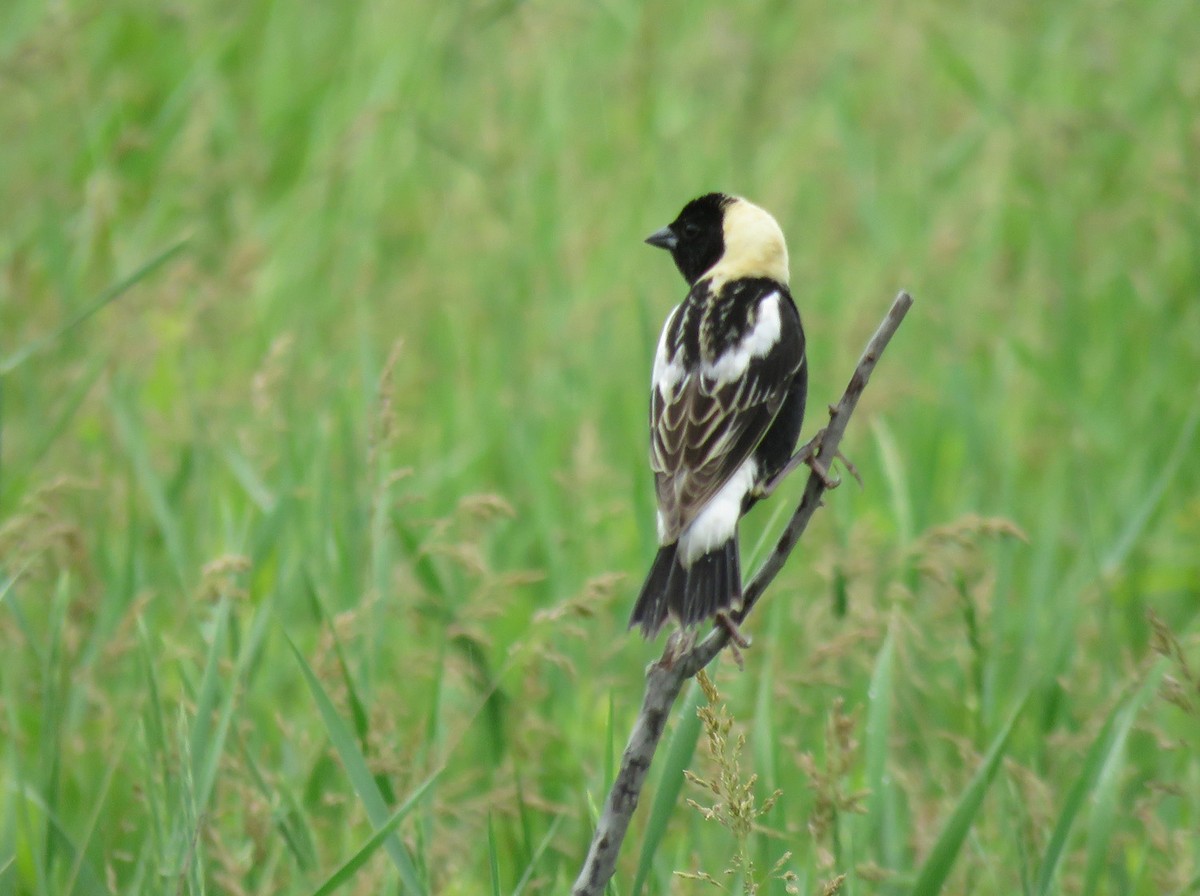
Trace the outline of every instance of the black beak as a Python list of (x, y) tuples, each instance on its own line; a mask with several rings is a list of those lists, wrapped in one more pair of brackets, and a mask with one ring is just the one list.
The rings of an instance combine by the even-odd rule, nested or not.
[(655, 232), (645, 239), (646, 244), (664, 249), (668, 251), (673, 251), (678, 244), (678, 237), (669, 227), (665, 227)]

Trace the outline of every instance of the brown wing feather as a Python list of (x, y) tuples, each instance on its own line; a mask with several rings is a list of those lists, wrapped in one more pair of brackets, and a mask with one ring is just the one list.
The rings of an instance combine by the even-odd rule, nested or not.
[(771, 383), (752, 375), (753, 368), (746, 377), (714, 390), (706, 389), (701, 376), (692, 373), (682, 381), (669, 402), (663, 402), (656, 391), (652, 404), (652, 460), (659, 506), (664, 521), (666, 542), (673, 541), (742, 464), (765, 434), (781, 405), (786, 391), (786, 381)]

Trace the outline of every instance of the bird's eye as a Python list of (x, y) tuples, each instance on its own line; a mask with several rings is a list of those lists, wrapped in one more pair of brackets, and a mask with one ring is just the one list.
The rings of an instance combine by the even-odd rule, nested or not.
[(688, 238), (696, 238), (700, 233), (701, 228), (696, 222), (688, 222), (683, 226), (684, 236)]

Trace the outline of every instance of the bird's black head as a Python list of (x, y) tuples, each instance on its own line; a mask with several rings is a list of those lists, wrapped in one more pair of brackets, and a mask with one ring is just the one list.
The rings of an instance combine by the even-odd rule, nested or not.
[(648, 237), (645, 242), (669, 251), (679, 270), (689, 285), (694, 285), (701, 276), (720, 260), (725, 250), (723, 222), (725, 209), (735, 201), (733, 197), (720, 193), (710, 193), (690, 201), (671, 224)]

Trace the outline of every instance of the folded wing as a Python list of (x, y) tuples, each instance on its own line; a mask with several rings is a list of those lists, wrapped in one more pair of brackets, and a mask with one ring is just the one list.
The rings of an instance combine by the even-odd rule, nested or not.
[(651, 402), (651, 464), (654, 471), (664, 544), (673, 541), (740, 467), (763, 438), (778, 413), (795, 374), (802, 363), (804, 348), (797, 314), (790, 300), (776, 294), (783, 323), (773, 344), (754, 344), (755, 332), (751, 331), (728, 359), (709, 365), (695, 363), (653, 390)]

